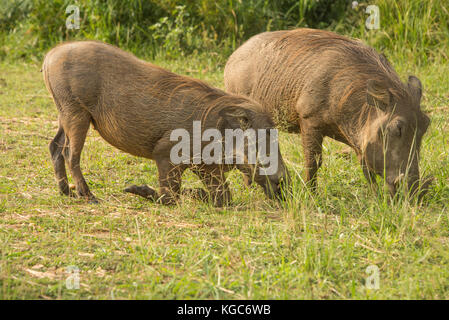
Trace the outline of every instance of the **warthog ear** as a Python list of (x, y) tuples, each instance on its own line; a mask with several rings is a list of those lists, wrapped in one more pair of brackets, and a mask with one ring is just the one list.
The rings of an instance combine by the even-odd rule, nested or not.
[(251, 120), (253, 117), (253, 111), (242, 107), (236, 106), (229, 106), (231, 107), (226, 107), (219, 111), (219, 114), (226, 122), (232, 129), (240, 129), (245, 130), (251, 127)]
[(408, 77), (408, 87), (412, 95), (417, 103), (419, 104), (422, 96), (422, 84), (420, 80), (416, 77), (412, 75)]
[(388, 108), (391, 102), (391, 95), (388, 89), (382, 84), (379, 81), (371, 79), (367, 81), (367, 101), (368, 105), (379, 108), (383, 111), (387, 111)]

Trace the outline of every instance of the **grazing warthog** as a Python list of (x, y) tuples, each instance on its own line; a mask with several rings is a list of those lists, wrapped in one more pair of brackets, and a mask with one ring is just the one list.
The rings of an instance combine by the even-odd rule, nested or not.
[(404, 181), (411, 195), (417, 191), (419, 183), (419, 172), (418, 163), (421, 140), (428, 127), (430, 120), (420, 109), (422, 86), (418, 78), (410, 76), (406, 84), (402, 83), (399, 77), (385, 57), (359, 41), (347, 38), (331, 32), (311, 29), (298, 29), (287, 31), (267, 32), (254, 36), (234, 52), (228, 60), (224, 74), (226, 90), (232, 93), (246, 95), (261, 103), (264, 108), (272, 113), (275, 123), (290, 132), (301, 133), (306, 167), (306, 180), (316, 189), (316, 173), (321, 163), (323, 137), (327, 136), (349, 145), (354, 149), (362, 165), (363, 171), (368, 181), (372, 182), (375, 174), (383, 176), (392, 195), (396, 193), (400, 182)]
[[(85, 181), (80, 168), (80, 157), (90, 123), (108, 143), (129, 154), (155, 160), (158, 168), (160, 191), (156, 191), (146, 186), (130, 186), (126, 191), (166, 204), (174, 204), (180, 195), (182, 173), (189, 168), (202, 179), (209, 191), (209, 195), (202, 189), (192, 193), (211, 199), (217, 207), (229, 203), (230, 198), (229, 189), (224, 176), (225, 172), (236, 167), (248, 176), (252, 176), (271, 198), (280, 194), (280, 185), (287, 173), (280, 154), (277, 149), (277, 171), (269, 175), (259, 174), (258, 162), (252, 164), (245, 161), (239, 164), (206, 163), (191, 161), (194, 155), (190, 154), (188, 160), (176, 164), (171, 161), (171, 150), (179, 141), (171, 141), (171, 133), (178, 128), (192, 134), (193, 121), (201, 121), (201, 133), (210, 128), (217, 129), (223, 132), (227, 129), (258, 129), (266, 131), (274, 126), (271, 116), (257, 103), (248, 98), (227, 93), (194, 79), (178, 75), (138, 59), (134, 56), (111, 45), (93, 41), (67, 43), (57, 46), (46, 55), (43, 65), (43, 74), (46, 86), (53, 98), (59, 112), (59, 129), (49, 147), (60, 191), (66, 195), (73, 195), (68, 185), (65, 163), (69, 166), (79, 196), (85, 197), (92, 202), (96, 202)], [(194, 144), (194, 133), (190, 143)]]

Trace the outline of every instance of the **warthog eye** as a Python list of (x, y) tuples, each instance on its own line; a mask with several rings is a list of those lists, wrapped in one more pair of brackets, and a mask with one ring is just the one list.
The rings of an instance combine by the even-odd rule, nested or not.
[(398, 137), (401, 137), (402, 133), (402, 127), (398, 125), (397, 129), (397, 133)]
[(397, 136), (400, 137), (402, 136), (403, 126), (402, 122), (397, 122), (396, 127), (395, 125), (395, 129), (394, 131)]
[(388, 132), (390, 136), (395, 136), (399, 138), (402, 136), (404, 129), (405, 126), (404, 125), (402, 121), (398, 121), (393, 123), (392, 123), (388, 126), (387, 131)]

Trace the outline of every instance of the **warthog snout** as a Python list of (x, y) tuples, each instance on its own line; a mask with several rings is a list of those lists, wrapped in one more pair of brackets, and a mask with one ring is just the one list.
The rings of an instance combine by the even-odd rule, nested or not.
[(417, 191), (419, 183), (419, 178), (415, 177), (407, 177), (403, 172), (396, 177), (386, 179), (387, 186), (389, 190), (391, 196), (394, 197), (402, 185), (405, 183), (407, 187), (407, 194), (408, 192), (411, 196), (412, 195)]
[(386, 179), (387, 185), (391, 196), (393, 197), (401, 190), (401, 186), (404, 186), (406, 194), (410, 197), (418, 197), (419, 200), (427, 193), (433, 181), (433, 177), (429, 176), (419, 178), (419, 175), (408, 175), (408, 176), (402, 173), (394, 179)]
[(287, 198), (291, 185), (291, 179), (287, 169), (284, 165), (282, 159), (280, 161), (280, 168), (276, 174), (264, 176), (256, 177), (255, 181), (263, 188), (264, 192), (270, 199), (275, 200), (280, 200), (278, 201), (284, 200)]

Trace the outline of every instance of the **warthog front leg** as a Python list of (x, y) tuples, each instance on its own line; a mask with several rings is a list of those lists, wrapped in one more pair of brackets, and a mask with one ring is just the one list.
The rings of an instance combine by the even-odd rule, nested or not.
[(160, 187), (160, 197), (159, 201), (164, 204), (168, 205), (176, 203), (178, 201), (180, 194), (182, 178), (182, 175), (186, 168), (183, 166), (176, 166), (172, 164), (169, 160), (165, 160), (167, 161), (158, 162), (159, 181)]
[(321, 165), (322, 161), (322, 149), (323, 135), (311, 127), (301, 124), (302, 143), (303, 147), (305, 161), (306, 171), (306, 181), (310, 186), (313, 192), (315, 191), (317, 186), (317, 179), (316, 175), (318, 170)]
[(165, 205), (171, 205), (176, 203), (179, 198), (181, 185), (181, 178), (184, 171), (186, 167), (180, 166), (176, 166), (172, 165), (169, 161), (158, 161), (157, 163), (159, 175), (159, 180), (160, 188), (159, 193), (153, 189), (145, 185), (139, 186), (134, 185), (127, 187), (124, 191), (138, 195), (150, 200), (155, 201), (161, 203)]
[[(90, 191), (82, 173), (80, 166), (80, 162), (81, 154), (89, 128), (91, 120), (90, 114), (86, 111), (82, 109), (79, 105), (67, 103), (62, 106), (59, 117), (60, 127), (57, 135), (50, 145), (50, 150), (52, 154), (52, 159), (55, 167), (55, 171), (61, 192), (65, 194), (71, 195), (71, 191), (67, 189), (67, 181), (65, 171), (60, 154), (62, 154), (70, 170), (78, 195), (85, 198), (91, 203), (99, 203)], [(64, 138), (61, 137), (65, 134)], [(63, 145), (61, 146), (62, 141)]]
[(153, 201), (157, 201), (159, 197), (158, 193), (153, 189), (149, 187), (146, 185), (136, 186), (138, 185), (133, 185), (124, 189), (125, 192), (129, 192), (130, 193), (135, 194)]
[(210, 168), (206, 166), (200, 168), (190, 168), (203, 182), (206, 186), (208, 190), (210, 195), (209, 199), (213, 202), (214, 206), (221, 207), (225, 206), (229, 204), (231, 200), (231, 194), (225, 177), (224, 172), (221, 167), (214, 167)]

